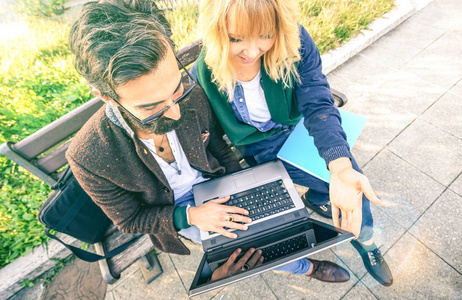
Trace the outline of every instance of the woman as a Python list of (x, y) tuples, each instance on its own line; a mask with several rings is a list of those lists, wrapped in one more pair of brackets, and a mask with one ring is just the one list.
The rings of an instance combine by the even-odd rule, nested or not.
[(325, 161), (331, 173), (330, 185), (287, 164), (285, 166), (294, 182), (310, 188), (303, 197), (308, 207), (325, 216), (332, 217), (335, 225), (340, 226), (339, 215), (341, 210), (342, 227), (354, 233), (358, 239), (352, 243), (362, 256), (366, 267), (371, 275), (382, 284), (389, 286), (392, 282), (391, 272), (373, 241), (373, 223), (369, 200), (377, 204), (381, 203), (352, 156), (341, 123), (339, 112), (335, 107), (328, 82), (322, 72), (322, 65), (319, 52), (305, 28), (298, 24), (298, 0), (202, 0), (199, 20), (204, 32), (203, 43), (204, 47), (193, 69), (199, 83), (203, 87), (216, 114), (228, 138), (242, 153), (247, 162), (252, 165), (275, 159), (278, 152), (302, 116), (305, 118), (304, 124), (313, 137), (320, 155)]

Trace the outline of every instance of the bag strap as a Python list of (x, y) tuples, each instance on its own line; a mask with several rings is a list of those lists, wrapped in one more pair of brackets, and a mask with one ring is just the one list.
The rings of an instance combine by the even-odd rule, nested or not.
[(88, 262), (95, 262), (103, 259), (107, 259), (115, 256), (119, 254), (125, 250), (138, 239), (143, 235), (134, 235), (133, 239), (107, 253), (103, 256), (90, 252), (81, 249), (71, 245), (67, 244), (54, 235), (49, 232), (49, 228), (45, 226), (45, 234), (52, 239), (56, 240), (62, 244), (68, 249), (76, 256), (81, 259)]

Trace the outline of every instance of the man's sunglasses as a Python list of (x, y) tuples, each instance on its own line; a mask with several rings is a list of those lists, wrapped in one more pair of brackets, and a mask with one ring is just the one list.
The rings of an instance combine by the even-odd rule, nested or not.
[[(192, 83), (192, 84), (183, 94), (173, 101), (170, 105), (166, 106), (159, 111), (156, 112), (152, 115), (142, 120), (141, 120), (135, 116), (129, 111), (120, 104), (117, 100), (113, 99), (121, 108), (136, 120), (143, 125), (151, 123), (156, 121), (170, 108), (186, 98), (194, 88), (197, 84), (190, 74), (187, 70), (179, 60), (180, 59), (176, 58), (177, 62), (186, 73)], [(182, 78), (181, 78), (179, 83), (175, 91), (179, 88), (182, 82)]]

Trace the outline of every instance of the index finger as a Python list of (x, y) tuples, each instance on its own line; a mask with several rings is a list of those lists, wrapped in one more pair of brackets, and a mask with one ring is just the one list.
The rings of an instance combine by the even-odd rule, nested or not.
[(227, 202), (230, 198), (229, 194), (228, 196), (222, 197), (217, 198), (209, 201), (207, 202), (218, 203), (223, 203)]
[(227, 265), (229, 268), (233, 263), (234, 265), (234, 263), (238, 256), (241, 252), (242, 250), (239, 248), (237, 248), (230, 256), (226, 262), (225, 265)]
[(340, 227), (339, 214), (339, 209), (335, 204), (331, 203), (332, 218), (334, 227)]
[(255, 251), (255, 248), (250, 248), (239, 260), (236, 264), (238, 268), (241, 268), (249, 259)]
[(244, 215), (248, 215), (249, 213), (246, 209), (235, 206), (227, 206), (227, 211), (228, 213), (232, 213)]
[(381, 201), (377, 196), (369, 182), (370, 181), (366, 178), (365, 180), (360, 182), (361, 184), (361, 189), (366, 197), (372, 202), (377, 205), (381, 205)]
[(351, 231), (356, 237), (356, 238), (359, 237), (360, 231), (361, 231), (362, 215), (362, 207), (359, 207), (352, 212)]

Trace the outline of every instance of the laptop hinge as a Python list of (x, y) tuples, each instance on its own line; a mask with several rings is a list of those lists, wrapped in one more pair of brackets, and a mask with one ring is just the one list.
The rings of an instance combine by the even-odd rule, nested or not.
[(304, 218), (296, 220), (294, 222), (293, 221), (291, 225), (297, 225), (305, 222), (309, 220), (309, 218), (305, 217)]
[(214, 247), (207, 249), (207, 251), (205, 252), (209, 253), (216, 250), (223, 248), (223, 245), (219, 245), (219, 246)]

